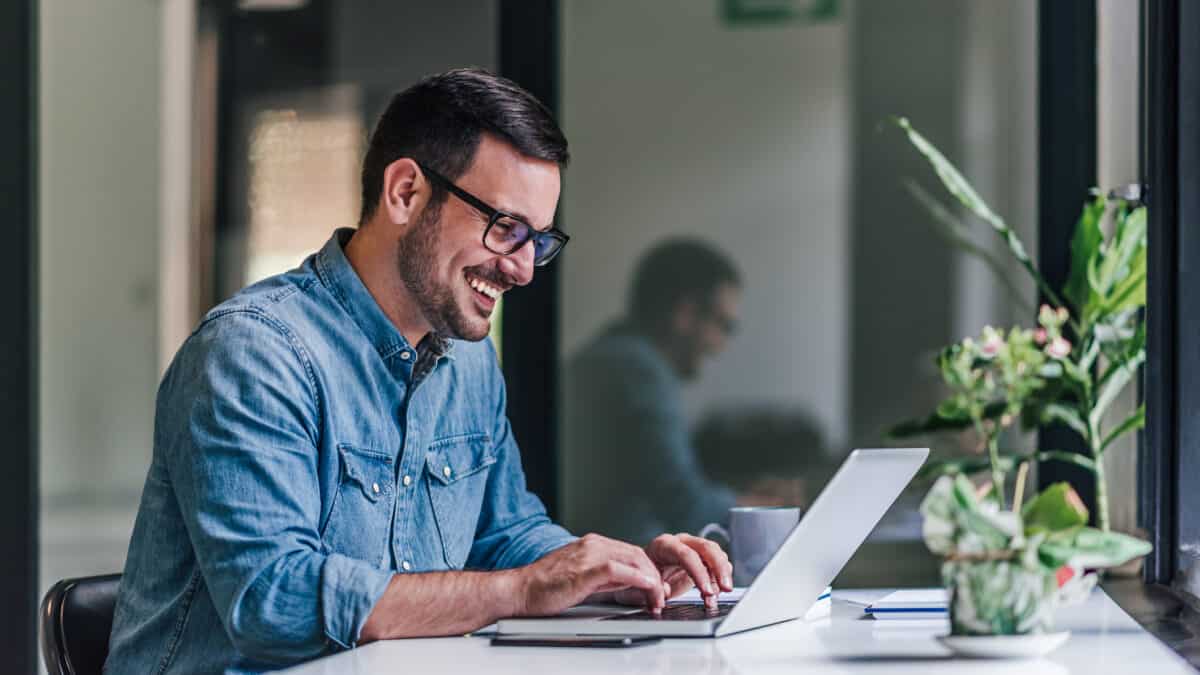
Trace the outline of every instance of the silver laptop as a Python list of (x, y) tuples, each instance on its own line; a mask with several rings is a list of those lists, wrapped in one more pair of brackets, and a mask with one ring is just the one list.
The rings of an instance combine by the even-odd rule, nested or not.
[(497, 624), (499, 634), (600, 635), (650, 635), (672, 637), (719, 637), (802, 617), (844, 566), (925, 461), (929, 449), (859, 449), (852, 452), (738, 602), (718, 604), (717, 609), (707, 609), (701, 603), (670, 604), (657, 616), (643, 610), (578, 607), (556, 617), (504, 619)]

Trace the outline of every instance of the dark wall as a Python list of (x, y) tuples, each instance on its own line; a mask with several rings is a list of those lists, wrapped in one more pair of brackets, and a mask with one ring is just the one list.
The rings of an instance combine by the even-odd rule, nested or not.
[(855, 445), (877, 445), (884, 429), (900, 420), (925, 414), (937, 404), (939, 392), (936, 379), (921, 373), (926, 364), (914, 355), (929, 353), (952, 340), (952, 251), (931, 234), (927, 215), (902, 186), (905, 177), (917, 178), (934, 194), (942, 194), (926, 164), (887, 123), (892, 115), (906, 116), (954, 162), (960, 158), (961, 83), (966, 9), (959, 0), (911, 0), (904, 2), (856, 2), (851, 34), (853, 71), (852, 105), (854, 109), (850, 261), (851, 269), (851, 414)]
[(0, 324), (0, 429), (4, 429), (4, 481), (0, 488), (0, 541), (5, 542), (0, 561), (0, 660), (6, 673), (34, 673), (37, 667), (37, 609), (38, 485), (36, 439), (37, 407), (37, 312), (36, 161), (37, 41), (36, 2), (28, 0), (0, 3), (0, 44), (5, 48), (0, 63), (0, 135), (0, 218), (6, 225), (5, 261), (0, 266), (0, 304), (5, 318)]

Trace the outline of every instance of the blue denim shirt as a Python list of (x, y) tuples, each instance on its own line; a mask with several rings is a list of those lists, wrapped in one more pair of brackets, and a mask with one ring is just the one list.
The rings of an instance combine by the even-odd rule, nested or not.
[(106, 673), (242, 673), (291, 664), (355, 646), (361, 627), (394, 574), (438, 570), (508, 568), (527, 564), (572, 540), (568, 532), (550, 522), (540, 501), (526, 489), (519, 454), (505, 414), (505, 388), (492, 343), (428, 339), (415, 351), (387, 319), (344, 256), (342, 247), (354, 231), (342, 230), (297, 269), (253, 285), (209, 312), (175, 357), (158, 391), (153, 453), (121, 583)]

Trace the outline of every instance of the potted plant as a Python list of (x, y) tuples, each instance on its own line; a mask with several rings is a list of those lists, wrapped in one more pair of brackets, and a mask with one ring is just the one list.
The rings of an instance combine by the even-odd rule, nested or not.
[[(1145, 208), (1120, 195), (1110, 202), (1099, 194), (1086, 205), (1073, 233), (1069, 279), (1060, 289), (1052, 288), (1030, 260), (1019, 237), (995, 214), (947, 159), (904, 119), (895, 120), (911, 143), (927, 159), (951, 195), (990, 226), (1048, 301), (1037, 312), (1035, 328), (983, 328), (981, 334), (945, 347), (937, 356), (937, 367), (949, 393), (929, 416), (900, 424), (888, 432), (892, 438), (950, 432), (967, 435), (977, 452), (974, 456), (930, 462), (921, 473), (938, 478), (921, 505), (925, 545), (943, 559), (942, 578), (950, 594), (951, 648), (962, 648), (962, 639), (983, 636), (1045, 636), (1051, 632), (1057, 607), (1086, 596), (1096, 579), (1085, 571), (1119, 565), (1151, 551), (1148, 542), (1110, 531), (1103, 458), (1114, 440), (1144, 425), (1142, 406), (1112, 428), (1104, 428), (1104, 418), (1116, 397), (1131, 383), (1145, 356), (1145, 326), (1140, 310), (1145, 306), (1146, 230)], [(1096, 473), (1098, 528), (1087, 527), (1089, 513), (1068, 483), (1056, 483), (1027, 501), (1023, 498), (1029, 464), (1035, 460), (1071, 461)], [(1062, 422), (1082, 438), (1088, 455), (1057, 450), (1023, 453), (1001, 447), (1011, 428), (1029, 429)], [(947, 206), (910, 183), (913, 194), (926, 205), (951, 239), (1000, 270), (1000, 265), (970, 243)], [(1054, 640), (1037, 642), (1037, 650), (1044, 654), (1067, 637), (1057, 633)], [(1012, 500), (1006, 498), (1007, 477), (1015, 468), (1017, 473)], [(1100, 223), (1111, 210), (1114, 225), (1107, 236)], [(978, 489), (967, 476), (985, 476)]]
[[(924, 540), (931, 551), (942, 557), (942, 579), (949, 592), (951, 634), (942, 641), (956, 651), (994, 655), (1030, 655), (1048, 652), (1066, 640), (1068, 633), (1052, 633), (1057, 608), (1083, 599), (1094, 586), (1097, 576), (1084, 570), (1113, 566), (1149, 552), (1150, 544), (1129, 536), (1086, 526), (1088, 512), (1073, 489), (1066, 483), (1054, 484), (1022, 506), (1022, 493), (1025, 471), (1021, 471), (1010, 510), (1001, 507), (988, 482), (982, 495), (963, 474), (939, 477), (921, 505)], [(969, 638), (990, 637), (988, 651), (974, 652)], [(997, 648), (995, 637), (1008, 639)]]
[[(1069, 276), (1061, 288), (1052, 288), (1029, 258), (1019, 237), (979, 196), (959, 171), (903, 118), (895, 120), (915, 148), (927, 159), (947, 190), (962, 206), (989, 225), (1048, 301), (1038, 312), (1039, 327), (1031, 333), (986, 329), (978, 345), (962, 343), (939, 355), (939, 369), (954, 391), (929, 417), (902, 423), (888, 432), (894, 438), (974, 428), (987, 457), (959, 458), (929, 463), (924, 476), (989, 471), (1000, 496), (1004, 476), (1023, 460), (1055, 460), (1071, 462), (1092, 471), (1096, 477), (1096, 523), (1103, 532), (1110, 529), (1104, 455), (1117, 439), (1144, 426), (1145, 412), (1142, 405), (1113, 426), (1105, 427), (1105, 416), (1121, 393), (1132, 384), (1145, 356), (1145, 322), (1141, 311), (1146, 303), (1146, 212), (1130, 195), (1095, 195), (1084, 207), (1073, 233)], [(1089, 454), (1050, 450), (1026, 455), (999, 447), (1004, 431), (1017, 424), (1026, 429), (1062, 423), (1080, 437)], [(971, 363), (1001, 342), (1020, 353), (1009, 366), (1027, 368), (1022, 374), (990, 368), (993, 377), (1017, 377), (1003, 397), (988, 396), (987, 381), (973, 382)], [(971, 254), (983, 257), (994, 271), (1001, 269), (998, 263), (962, 236), (964, 226), (956, 221), (950, 208), (910, 182), (910, 191), (926, 206), (947, 235)], [(1109, 216), (1114, 224), (1107, 235), (1100, 225)], [(1034, 357), (1037, 350), (1046, 358)]]

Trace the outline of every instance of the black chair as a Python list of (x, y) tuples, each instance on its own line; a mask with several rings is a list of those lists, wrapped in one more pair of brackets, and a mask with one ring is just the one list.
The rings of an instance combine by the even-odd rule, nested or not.
[(106, 658), (121, 574), (106, 575), (62, 580), (55, 584), (44, 597), (41, 608), (42, 626), (41, 647), (47, 671), (51, 675), (100, 675)]

